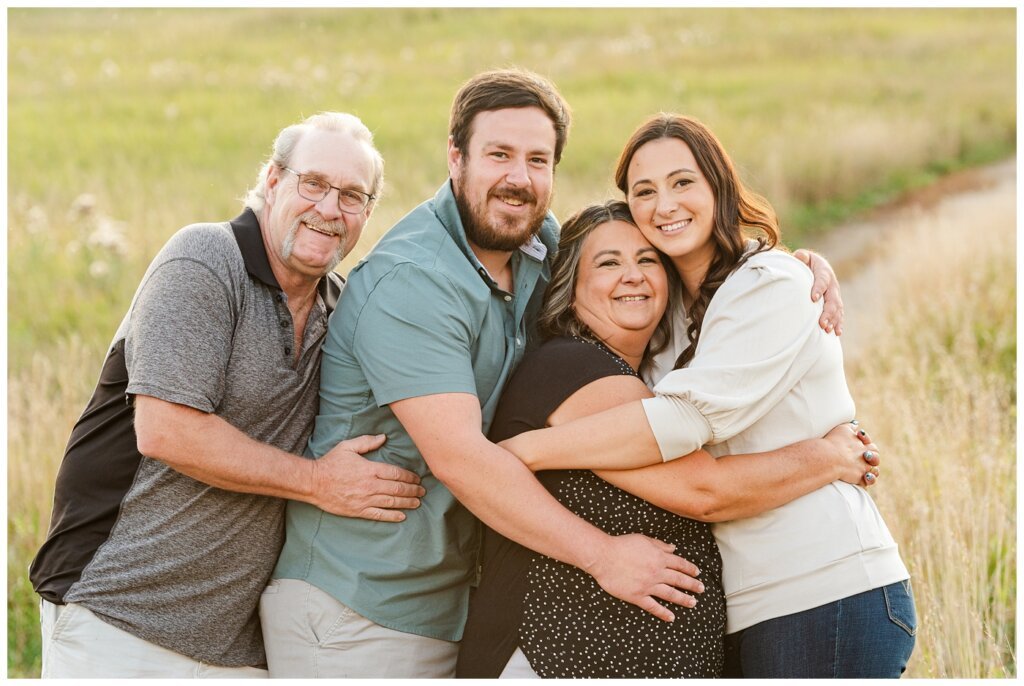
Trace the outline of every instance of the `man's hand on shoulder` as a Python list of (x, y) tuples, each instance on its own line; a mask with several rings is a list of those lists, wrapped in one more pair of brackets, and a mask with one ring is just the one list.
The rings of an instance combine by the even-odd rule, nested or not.
[(401, 510), (418, 508), (425, 492), (416, 474), (393, 465), (368, 460), (362, 455), (380, 447), (385, 441), (384, 435), (361, 436), (341, 442), (313, 463), (312, 482), (310, 502), (331, 514), (389, 522), (402, 522), (406, 516)]

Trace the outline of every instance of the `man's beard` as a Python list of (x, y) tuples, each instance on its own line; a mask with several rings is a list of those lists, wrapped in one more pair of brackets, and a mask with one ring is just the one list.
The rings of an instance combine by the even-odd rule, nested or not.
[[(486, 250), (511, 252), (519, 248), (540, 231), (548, 209), (548, 203), (540, 206), (535, 195), (528, 190), (509, 187), (501, 187), (490, 189), (481, 204), (474, 205), (464, 193), (464, 184), (453, 183), (455, 197), (460, 216), (467, 238), (473, 245)], [(494, 196), (513, 198), (534, 206), (536, 210), (532, 215), (520, 218), (512, 217), (497, 217), (493, 222), (489, 220), (487, 213), (487, 200)], [(516, 224), (521, 224), (520, 228), (516, 229)]]
[(347, 235), (347, 229), (343, 220), (329, 221), (323, 220), (317, 213), (310, 211), (299, 216), (293, 224), (282, 244), (281, 253), (282, 260), (288, 260), (294, 249), (294, 245), (300, 225), (304, 223), (310, 227), (339, 236), (340, 242), (334, 254), (325, 269), (324, 274), (331, 272), (344, 258)]

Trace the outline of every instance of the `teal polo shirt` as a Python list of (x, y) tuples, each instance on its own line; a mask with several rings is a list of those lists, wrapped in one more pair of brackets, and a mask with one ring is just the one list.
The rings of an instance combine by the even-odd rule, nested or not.
[(403, 399), (443, 393), (472, 393), (480, 399), (485, 433), (489, 430), (503, 386), (522, 357), (550, 276), (549, 261), (557, 245), (557, 222), (549, 212), (537, 239), (513, 253), (514, 291), (506, 293), (493, 281), (469, 247), (449, 181), (434, 196), (400, 220), (353, 270), (329, 326), (322, 357), (319, 411), (306, 456), (318, 457), (343, 440), (366, 434), (387, 434), (386, 444), (366, 457), (417, 472), (426, 491), (418, 509), (405, 511), (408, 519), (397, 524), (334, 516), (306, 503), (289, 501), (286, 513), (286, 541), (273, 577), (306, 580), (374, 622), (396, 630), (452, 641), (461, 639), (479, 542), (478, 522), (435, 477), (388, 404)]

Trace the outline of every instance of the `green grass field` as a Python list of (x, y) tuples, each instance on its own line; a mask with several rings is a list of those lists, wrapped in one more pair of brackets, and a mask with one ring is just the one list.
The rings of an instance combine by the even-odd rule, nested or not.
[[(46, 531), (54, 474), (71, 427), (89, 396), (103, 353), (151, 256), (174, 231), (189, 222), (233, 218), (278, 129), (325, 108), (354, 112), (369, 125), (386, 160), (387, 189), (357, 249), (340, 267), (344, 273), (394, 221), (435, 191), (446, 176), (444, 153), (450, 99), (463, 81), (482, 69), (519, 64), (553, 78), (572, 106), (575, 120), (558, 178), (554, 209), (562, 217), (583, 204), (615, 195), (610, 173), (623, 141), (647, 115), (663, 110), (696, 115), (716, 130), (751, 186), (771, 199), (782, 216), (784, 237), (792, 247), (848, 216), (951, 171), (1014, 154), (1016, 136), (1015, 9), (913, 9), (888, 10), (508, 9), (281, 10), (275, 9), (8, 9), (8, 664), (10, 676), (38, 675), (39, 650), (34, 602), (24, 571)], [(945, 673), (929, 666), (920, 675)]]

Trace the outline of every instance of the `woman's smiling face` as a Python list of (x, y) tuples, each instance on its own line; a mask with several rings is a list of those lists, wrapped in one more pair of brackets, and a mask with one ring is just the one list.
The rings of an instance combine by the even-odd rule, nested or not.
[(613, 220), (595, 227), (585, 239), (581, 251), (573, 306), (577, 317), (598, 337), (616, 349), (616, 342), (636, 341), (643, 337), (641, 349), (645, 347), (666, 309), (668, 298), (668, 279), (657, 250), (649, 243), (635, 226), (623, 221)]
[(714, 225), (715, 205), (713, 190), (699, 167), (689, 146), (678, 138), (659, 138), (646, 143), (637, 149), (628, 165), (627, 180), (627, 198), (631, 213), (644, 237), (673, 260), (681, 274), (710, 265), (715, 249), (711, 238)]

